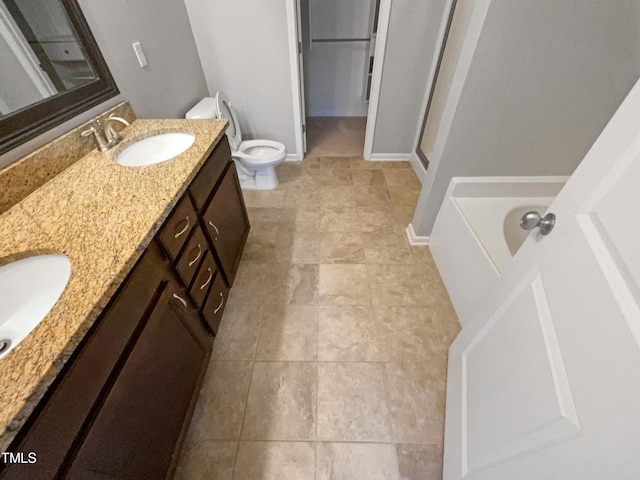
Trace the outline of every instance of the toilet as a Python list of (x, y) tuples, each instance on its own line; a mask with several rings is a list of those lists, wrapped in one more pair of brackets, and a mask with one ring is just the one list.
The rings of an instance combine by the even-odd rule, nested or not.
[(205, 97), (186, 113), (186, 119), (197, 119), (220, 118), (228, 120), (229, 124), (226, 133), (230, 146), (233, 160), (236, 164), (242, 189), (249, 190), (269, 190), (277, 187), (278, 181), (275, 170), (275, 166), (283, 162), (286, 157), (285, 146), (279, 142), (263, 139), (259, 139), (242, 141), (242, 137), (240, 127), (228, 96), (219, 90), (214, 97)]

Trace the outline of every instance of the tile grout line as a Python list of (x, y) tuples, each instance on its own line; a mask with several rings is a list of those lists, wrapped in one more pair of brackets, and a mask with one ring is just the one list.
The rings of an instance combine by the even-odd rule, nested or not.
[[(319, 354), (319, 345), (320, 319), (318, 315), (316, 322), (317, 329), (316, 348), (316, 359), (311, 361), (315, 361), (316, 365), (315, 417), (314, 460), (314, 479), (317, 479), (318, 469), (318, 446), (323, 443), (366, 444), (378, 444), (391, 445), (394, 450), (394, 456), (396, 463), (397, 474), (399, 475), (399, 466), (396, 445), (394, 437), (393, 428), (389, 406), (389, 397), (385, 371), (385, 367), (386, 361), (372, 362), (365, 360), (346, 360), (335, 360), (325, 361), (322, 363), (369, 363), (374, 365), (378, 365), (383, 377), (383, 392), (388, 412), (387, 420), (391, 437), (391, 441), (370, 441), (318, 440), (318, 404), (319, 382), (319, 367), (320, 363)], [(264, 309), (266, 298), (262, 301), (263, 310), (258, 332), (252, 360), (252, 369), (246, 396), (240, 435), (235, 455), (232, 475), (236, 475), (236, 463), (241, 442), (287, 442), (298, 443), (305, 442), (305, 440), (270, 440), (251, 439), (243, 440), (242, 436), (245, 426), (246, 416), (248, 407), (247, 403), (255, 369), (257, 354), (257, 349), (259, 344), (263, 326), (264, 318)], [(366, 306), (374, 308), (373, 290), (369, 275), (370, 267), (364, 267), (367, 274), (367, 284), (370, 296), (369, 302)], [(282, 204), (288, 198), (288, 194), (285, 190), (283, 197), (273, 208), (283, 208)], [(325, 306), (337, 308), (345, 307), (351, 305), (324, 305), (319, 302), (312, 306), (319, 308)], [(400, 307), (419, 308), (424, 308), (429, 305), (407, 305), (399, 304)], [(409, 251), (410, 257), (415, 264), (415, 258), (412, 251), (408, 246), (405, 237), (405, 246)], [(260, 362), (282, 363), (282, 360), (260, 360)], [(360, 234), (367, 234), (361, 228), (355, 231)], [(384, 206), (399, 207), (391, 202)], [(353, 208), (357, 211), (361, 207), (356, 204)], [(424, 363), (424, 361), (413, 361), (409, 363)], [(257, 205), (253, 208), (264, 207), (267, 205)], [(370, 264), (366, 261), (359, 263), (366, 265)], [(345, 263), (341, 264), (353, 265), (353, 262)], [(400, 265), (396, 263), (387, 263), (390, 265)], [(302, 360), (298, 362), (310, 362), (307, 360)], [(394, 229), (401, 227), (394, 225)], [(319, 232), (319, 223), (316, 228)], [(424, 288), (421, 289), (424, 295)], [(382, 172), (386, 183), (386, 178)], [(350, 163), (347, 167), (351, 167)]]
[(317, 436), (318, 422), (318, 401), (319, 375), (319, 362), (316, 362), (316, 399), (315, 404), (316, 402), (315, 408), (316, 412), (315, 425), (314, 450), (314, 480), (317, 480), (318, 464), (317, 465), (318, 460), (318, 456), (317, 452), (318, 448)]
[(244, 407), (240, 431), (239, 436), (237, 442), (238, 442), (234, 459), (232, 471), (232, 475), (231, 480), (234, 478), (239, 451), (242, 440), (242, 436), (245, 424), (245, 420), (247, 412), (249, 394), (251, 387), (253, 379), (253, 375), (255, 367), (255, 359), (257, 352), (258, 345), (264, 317), (264, 302), (263, 300), (262, 309), (260, 323), (258, 329), (258, 333), (256, 338), (256, 342), (251, 362), (251, 372), (248, 385), (247, 390), (245, 397)]
[(396, 472), (398, 476), (397, 478), (400, 480), (402, 479), (400, 471), (399, 459), (397, 454), (397, 450), (398, 448), (396, 443), (392, 444), (393, 456), (395, 458), (396, 464)]
[[(386, 360), (371, 360), (367, 359), (355, 360), (312, 360), (281, 360), (261, 359), (254, 363), (326, 363), (328, 364), (335, 363), (366, 363), (377, 364), (396, 363), (419, 364), (425, 364), (430, 363), (430, 360), (402, 360), (402, 359), (394, 361)], [(215, 361), (219, 363), (228, 362), (233, 362), (235, 363), (240, 362), (253, 363), (251, 360), (244, 360), (216, 359)]]
[[(305, 443), (324, 444), (328, 443), (347, 444), (387, 445), (407, 445), (428, 446), (441, 447), (440, 443), (436, 442), (422, 442), (410, 441), (406, 442), (400, 441), (359, 440), (321, 439), (323, 440), (293, 439), (241, 439), (242, 443)], [(229, 443), (240, 442), (240, 440), (231, 438), (217, 438), (213, 439), (208, 439), (200, 440), (196, 443), (221, 443), (225, 442)]]
[[(316, 373), (315, 406), (315, 433), (314, 440), (316, 444), (314, 448), (316, 457), (315, 461), (315, 465), (316, 469), (314, 473), (314, 479), (317, 475), (317, 446), (318, 434), (319, 412), (318, 396), (319, 388), (319, 366), (320, 362), (319, 357), (319, 349), (320, 327), (320, 306), (316, 306), (316, 319), (317, 323), (316, 340)], [(319, 289), (319, 281), (318, 283), (318, 291)], [(318, 294), (319, 297), (319, 291)]]
[(393, 362), (381, 362), (382, 376), (384, 394), (385, 398), (385, 402), (387, 406), (389, 424), (391, 435), (391, 439), (395, 444), (396, 438), (396, 434), (394, 426), (392, 419), (392, 415), (390, 405), (390, 399), (388, 383), (387, 374), (387, 369), (386, 367), (387, 363), (395, 363)]
[[(314, 441), (313, 450), (313, 476), (314, 480), (317, 480), (318, 476), (318, 427), (319, 413), (320, 409), (318, 407), (318, 391), (320, 388), (320, 306), (316, 306), (316, 382), (316, 403), (315, 407), (316, 411), (316, 429), (313, 441)], [(320, 298), (320, 265), (318, 265), (318, 301)]]
[(233, 480), (234, 475), (235, 477), (235, 472), (237, 460), (239, 452), (240, 444), (240, 440), (237, 440), (234, 456), (232, 469), (231, 476), (231, 480)]

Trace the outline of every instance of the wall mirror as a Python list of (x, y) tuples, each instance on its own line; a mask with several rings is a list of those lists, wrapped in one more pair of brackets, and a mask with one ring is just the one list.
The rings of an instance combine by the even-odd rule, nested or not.
[(117, 88), (76, 0), (0, 0), (0, 96), (0, 153), (3, 153), (119, 93)]

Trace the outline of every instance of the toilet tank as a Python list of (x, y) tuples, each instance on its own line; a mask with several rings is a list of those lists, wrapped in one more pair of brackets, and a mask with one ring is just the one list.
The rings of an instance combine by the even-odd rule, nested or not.
[(213, 119), (218, 118), (217, 111), (216, 103), (214, 98), (210, 97), (206, 97), (201, 100), (188, 111), (185, 116), (186, 119)]

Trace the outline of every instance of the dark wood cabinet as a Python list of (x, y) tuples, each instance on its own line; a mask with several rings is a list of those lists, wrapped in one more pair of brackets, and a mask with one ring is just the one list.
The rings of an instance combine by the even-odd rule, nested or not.
[[(92, 327), (9, 447), (9, 452), (37, 452), (37, 463), (0, 465), (0, 479), (37, 479), (62, 478), (85, 479), (159, 479), (172, 477), (207, 366), (213, 343), (249, 229), (248, 219), (236, 172), (225, 136), (218, 144), (143, 255)], [(212, 236), (207, 221), (216, 225), (220, 235)]]
[(204, 235), (199, 226), (196, 226), (193, 231), (182, 253), (176, 262), (176, 271), (185, 286), (189, 287), (198, 269), (200, 263), (204, 255), (208, 250), (208, 245)]
[(222, 174), (231, 161), (231, 151), (226, 136), (217, 145), (190, 185), (189, 188), (194, 205), (199, 212), (204, 209), (213, 193), (217, 182), (222, 176)]
[(97, 322), (68, 361), (63, 370), (11, 445), (9, 451), (33, 452), (37, 453), (37, 462), (31, 465), (11, 464), (5, 466), (1, 478), (21, 480), (26, 478), (43, 479), (54, 478), (63, 467), (67, 457), (72, 455), (74, 446), (97, 409), (101, 398), (110, 388), (112, 378), (117, 375), (118, 365), (126, 358), (147, 311), (151, 309), (157, 300), (167, 276), (168, 265), (158, 247), (152, 243)]
[(163, 479), (175, 466), (178, 440), (184, 434), (197, 394), (193, 388), (205, 372), (209, 355), (208, 340), (196, 312), (189, 307), (176, 283), (169, 280), (152, 311), (143, 330), (86, 435), (70, 468), (68, 478), (79, 479), (93, 478), (144, 479)]
[(207, 252), (200, 266), (196, 277), (188, 291), (189, 295), (196, 306), (199, 310), (203, 306), (208, 292), (218, 271), (216, 264), (210, 252)]
[(177, 258), (192, 229), (197, 223), (197, 216), (189, 196), (184, 196), (174, 209), (172, 213), (163, 226), (157, 238), (159, 242), (164, 248), (171, 260), (173, 260)]
[(223, 272), (227, 280), (228, 286), (232, 285), (249, 230), (249, 223), (239, 184), (238, 176), (236, 170), (235, 165), (231, 163), (212, 198), (202, 217), (207, 232), (212, 242)]
[(220, 275), (216, 275), (216, 276), (205, 304), (202, 309), (202, 314), (205, 320), (212, 332), (217, 333), (222, 317), (228, 296), (229, 289)]

